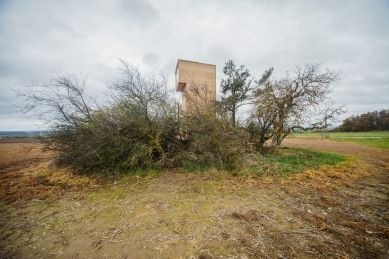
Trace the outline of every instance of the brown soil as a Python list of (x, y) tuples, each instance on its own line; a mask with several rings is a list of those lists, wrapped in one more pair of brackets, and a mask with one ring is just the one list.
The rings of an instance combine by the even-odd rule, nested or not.
[(370, 148), (348, 143), (340, 143), (317, 139), (288, 139), (283, 142), (285, 146), (310, 148), (348, 154), (356, 157), (353, 161), (331, 167), (326, 166), (287, 178), (269, 177), (256, 177), (250, 174), (234, 176), (225, 172), (215, 171), (193, 174), (179, 174), (171, 171), (158, 176), (141, 177), (137, 176), (115, 177), (98, 186), (96, 177), (83, 177), (74, 175), (63, 169), (57, 170), (51, 154), (41, 154), (37, 149), (28, 154), (21, 152), (32, 146), (19, 143), (0, 144), (0, 258), (384, 258), (388, 258), (389, 244), (389, 151)]
[(41, 199), (49, 197), (53, 197), (62, 191), (69, 190), (80, 190), (84, 184), (90, 183), (90, 179), (75, 176), (63, 170), (58, 170), (55, 161), (55, 156), (51, 153), (42, 153), (41, 146), (31, 139), (11, 139), (0, 139), (0, 202), (11, 203), (20, 200), (28, 200), (36, 198)]

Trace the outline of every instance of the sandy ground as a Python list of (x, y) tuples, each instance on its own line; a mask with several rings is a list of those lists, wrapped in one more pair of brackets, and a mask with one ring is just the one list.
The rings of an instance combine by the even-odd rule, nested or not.
[(102, 180), (95, 177), (76, 176), (56, 167), (51, 154), (42, 154), (37, 150), (25, 153), (30, 144), (16, 143), (0, 143), (0, 258), (316, 258), (388, 258), (389, 252), (389, 151), (365, 147), (349, 143), (341, 143), (317, 139), (286, 139), (284, 145), (290, 147), (303, 147), (347, 154), (355, 157), (355, 161), (334, 167), (324, 166), (319, 170), (307, 172), (287, 178), (241, 175), (233, 176), (228, 173), (215, 171), (193, 174), (182, 174), (167, 172), (161, 175), (145, 177), (131, 176)]

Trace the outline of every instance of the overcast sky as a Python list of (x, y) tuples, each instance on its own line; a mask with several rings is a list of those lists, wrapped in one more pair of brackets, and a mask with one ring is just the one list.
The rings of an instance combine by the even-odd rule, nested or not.
[(184, 59), (217, 65), (217, 85), (223, 77), (222, 68), (225, 62), (231, 59), (238, 65), (243, 64), (258, 79), (266, 69), (273, 66), (277, 75), (283, 75), (287, 71), (293, 71), (296, 65), (303, 65), (307, 63), (321, 63), (323, 67), (343, 71), (342, 80), (336, 83), (333, 98), (335, 102), (347, 104), (348, 108), (347, 116), (389, 107), (389, 0), (368, 1), (364, 0), (304, 1), (216, 0), (212, 1), (198, 0), (114, 0), (88, 1), (0, 0), (0, 130), (35, 130), (39, 124), (23, 115), (16, 106), (18, 100), (12, 89), (20, 89), (34, 81), (43, 83), (62, 74), (83, 72), (87, 77), (88, 93), (99, 96), (104, 91), (108, 81), (114, 77), (122, 59), (137, 66), (144, 72), (163, 72), (169, 75), (172, 89), (174, 85), (174, 72), (177, 59)]

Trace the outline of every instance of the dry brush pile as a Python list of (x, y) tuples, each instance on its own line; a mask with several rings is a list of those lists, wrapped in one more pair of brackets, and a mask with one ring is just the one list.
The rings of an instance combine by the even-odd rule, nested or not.
[[(202, 107), (193, 111), (189, 114), (179, 114), (178, 102), (174, 100), (172, 93), (167, 90), (167, 79), (162, 75), (156, 76), (142, 73), (136, 68), (122, 61), (122, 66), (117, 77), (109, 87), (108, 99), (104, 105), (100, 105), (92, 98), (87, 95), (85, 81), (76, 76), (63, 76), (52, 81), (48, 84), (29, 86), (26, 91), (17, 93), (20, 97), (24, 98), (23, 105), (24, 112), (34, 112), (39, 114), (40, 119), (46, 121), (50, 129), (47, 135), (39, 138), (46, 151), (55, 151), (58, 155), (59, 162), (72, 167), (75, 171), (86, 172), (96, 171), (108, 173), (115, 172), (125, 172), (139, 168), (148, 169), (188, 166), (201, 167), (213, 167), (221, 169), (230, 169), (239, 166), (242, 155), (250, 151), (245, 132), (228, 126), (225, 116), (221, 115), (215, 104), (207, 104), (206, 110)], [(201, 95), (206, 93), (198, 90), (195, 94)]]

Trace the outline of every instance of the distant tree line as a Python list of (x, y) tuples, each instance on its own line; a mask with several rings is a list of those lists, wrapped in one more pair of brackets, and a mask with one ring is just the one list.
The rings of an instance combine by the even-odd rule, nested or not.
[(360, 115), (353, 115), (345, 119), (342, 124), (334, 129), (333, 131), (349, 132), (368, 131), (382, 131), (389, 130), (389, 109), (381, 109), (383, 110), (364, 113)]

